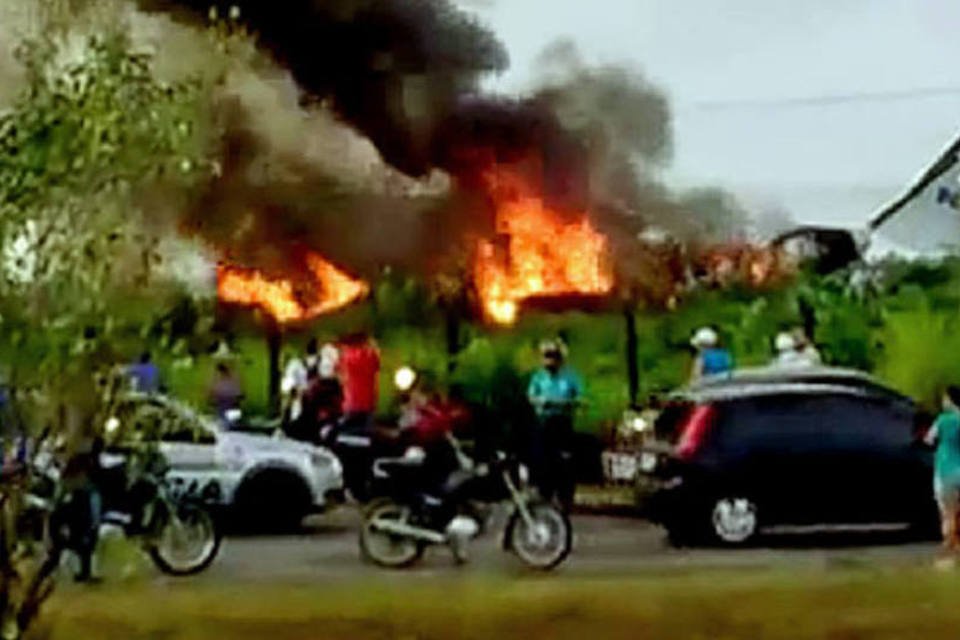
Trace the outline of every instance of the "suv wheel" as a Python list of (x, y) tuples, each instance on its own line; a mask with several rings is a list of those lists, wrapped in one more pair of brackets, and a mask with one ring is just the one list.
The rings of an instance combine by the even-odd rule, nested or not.
[(711, 515), (712, 532), (719, 542), (732, 545), (743, 544), (749, 541), (755, 537), (759, 528), (758, 512), (756, 504), (750, 499), (742, 496), (733, 496), (718, 498), (713, 504)]

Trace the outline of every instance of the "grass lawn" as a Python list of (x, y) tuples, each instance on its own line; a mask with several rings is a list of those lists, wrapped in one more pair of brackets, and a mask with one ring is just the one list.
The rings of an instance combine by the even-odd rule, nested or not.
[(906, 572), (858, 570), (828, 571), (714, 571), (683, 575), (653, 575), (632, 579), (593, 578), (571, 579), (560, 574), (513, 579), (450, 580), (413, 575), (389, 580), (322, 587), (256, 584), (225, 586), (184, 582), (169, 585), (105, 586), (88, 590), (66, 587), (48, 604), (40, 633), (54, 640), (108, 639), (139, 640), (237, 639), (250, 640), (498, 638), (502, 639), (567, 638), (585, 640), (608, 638), (726, 638), (923, 639), (956, 638), (960, 627), (960, 573), (941, 574), (926, 566)]

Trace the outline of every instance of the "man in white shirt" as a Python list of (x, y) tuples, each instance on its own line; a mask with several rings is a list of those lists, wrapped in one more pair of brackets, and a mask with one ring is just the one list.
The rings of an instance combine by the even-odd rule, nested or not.
[(822, 359), (816, 347), (810, 343), (805, 334), (798, 331), (793, 333), (783, 332), (776, 337), (775, 344), (777, 355), (774, 362), (777, 366), (794, 367), (814, 367), (822, 364)]
[(319, 371), (320, 361), (317, 342), (316, 338), (311, 338), (307, 345), (304, 358), (295, 356), (287, 364), (281, 382), (281, 391), (284, 402), (286, 421), (291, 422), (295, 421), (300, 417), (302, 410), (302, 397), (308, 385), (310, 370)]

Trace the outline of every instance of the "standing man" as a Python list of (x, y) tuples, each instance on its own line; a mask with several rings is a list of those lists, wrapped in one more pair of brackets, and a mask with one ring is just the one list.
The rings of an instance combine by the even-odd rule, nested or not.
[(696, 353), (691, 376), (691, 382), (695, 383), (704, 378), (726, 375), (730, 374), (734, 366), (732, 354), (721, 345), (719, 335), (716, 330), (711, 327), (703, 327), (696, 331), (691, 341), (691, 345)]
[(381, 363), (379, 349), (371, 337), (365, 331), (347, 335), (341, 342), (340, 356), (338, 367), (343, 389), (343, 403), (344, 427), (348, 430), (365, 430), (373, 427), (373, 416), (377, 406), (379, 392), (379, 376)]
[(933, 479), (934, 495), (940, 511), (943, 542), (943, 549), (946, 555), (944, 560), (952, 565), (960, 548), (960, 528), (957, 523), (960, 518), (960, 388), (951, 385), (944, 394), (942, 401), (943, 410), (926, 436), (927, 443), (936, 446), (934, 462), (934, 475)]
[(297, 421), (300, 417), (302, 412), (303, 396), (308, 386), (311, 369), (317, 374), (320, 364), (320, 359), (318, 353), (318, 343), (315, 338), (311, 338), (306, 347), (304, 358), (295, 356), (288, 362), (281, 381), (281, 389), (284, 405), (284, 421), (289, 424)]
[(219, 362), (216, 366), (215, 376), (209, 392), (209, 399), (218, 417), (222, 420), (227, 421), (227, 414), (230, 410), (239, 409), (244, 395), (239, 381), (225, 362)]
[(98, 544), (102, 512), (102, 503), (97, 481), (101, 473), (100, 458), (104, 444), (101, 436), (87, 433), (77, 439), (76, 449), (67, 461), (62, 472), (62, 488), (71, 498), (66, 507), (65, 511), (55, 514), (56, 518), (67, 517), (71, 539), (69, 544), (77, 553), (80, 562), (79, 571), (74, 575), (77, 582), (97, 582), (92, 573), (93, 557)]
[(558, 340), (543, 341), (540, 348), (543, 366), (532, 375), (528, 388), (528, 399), (535, 411), (537, 420), (533, 430), (531, 442), (531, 462), (535, 483), (539, 488), (542, 498), (549, 500), (556, 496), (566, 506), (572, 505), (574, 482), (572, 465), (563, 465), (563, 455), (569, 456), (572, 441), (574, 411), (582, 396), (582, 386), (578, 377), (569, 367), (565, 366), (566, 346)]
[(302, 413), (298, 419), (289, 423), (289, 433), (296, 438), (318, 443), (322, 441), (323, 435), (336, 426), (341, 416), (343, 401), (342, 386), (336, 375), (336, 369), (339, 358), (339, 351), (332, 345), (326, 344), (320, 351), (319, 366), (308, 369), (306, 388), (302, 391), (301, 400)]
[(152, 359), (150, 351), (144, 351), (140, 356), (139, 361), (128, 366), (126, 370), (135, 391), (151, 394), (157, 393), (161, 390), (160, 375), (159, 369)]

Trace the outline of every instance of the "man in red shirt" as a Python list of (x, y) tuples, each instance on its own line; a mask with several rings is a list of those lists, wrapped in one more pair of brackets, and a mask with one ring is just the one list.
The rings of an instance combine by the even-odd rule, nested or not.
[(343, 403), (344, 425), (347, 429), (361, 429), (371, 427), (378, 400), (378, 387), (380, 367), (380, 355), (377, 346), (368, 334), (361, 332), (346, 336), (341, 342), (340, 358), (338, 367), (343, 389)]

